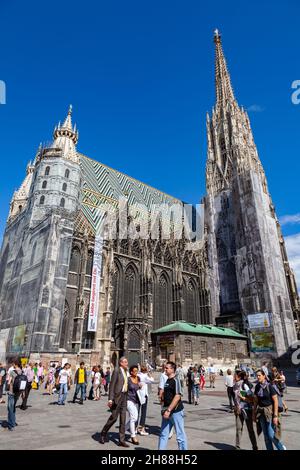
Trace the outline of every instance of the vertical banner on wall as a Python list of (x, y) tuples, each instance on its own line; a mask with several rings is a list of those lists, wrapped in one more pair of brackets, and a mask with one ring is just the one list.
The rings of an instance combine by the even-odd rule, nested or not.
[(96, 332), (97, 328), (97, 322), (99, 306), (100, 285), (101, 271), (102, 262), (103, 242), (103, 237), (98, 234), (95, 238), (95, 244), (94, 253), (92, 274), (91, 289), (89, 310), (88, 327), (88, 331), (92, 332)]

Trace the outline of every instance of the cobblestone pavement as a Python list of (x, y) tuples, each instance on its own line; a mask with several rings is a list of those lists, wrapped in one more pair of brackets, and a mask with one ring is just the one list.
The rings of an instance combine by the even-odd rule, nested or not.
[[(99, 432), (109, 416), (106, 396), (97, 402), (86, 400), (83, 405), (71, 403), (73, 395), (73, 387), (68, 395), (66, 406), (56, 406), (57, 395), (48, 396), (43, 388), (39, 390), (32, 390), (28, 402), (29, 408), (25, 411), (20, 410), (17, 404), (16, 416), (18, 425), (12, 433), (0, 427), (0, 449), (100, 449), (120, 449), (116, 444), (118, 437), (118, 430), (117, 425), (112, 427), (110, 434), (110, 442), (104, 445), (98, 444)], [(227, 395), (224, 389), (224, 381), (222, 377), (218, 377), (215, 389), (206, 388), (201, 394), (199, 406), (190, 405), (185, 402), (185, 427), (187, 435), (189, 449), (224, 450), (234, 450), (235, 438), (235, 430), (234, 415), (228, 412)], [(282, 440), (288, 449), (300, 449), (300, 386), (289, 386), (285, 399), (289, 409), (287, 413), (283, 415), (283, 435)], [(150, 396), (147, 420), (150, 436), (139, 436), (140, 446), (130, 444), (130, 449), (157, 449), (161, 415), (156, 393), (158, 385), (154, 384)], [(243, 449), (252, 449), (245, 428), (241, 445)], [(6, 404), (0, 404), (0, 420), (5, 420), (7, 416), (7, 409)], [(169, 443), (169, 450), (177, 449), (175, 432)], [(258, 440), (260, 449), (265, 449), (261, 435)], [(187, 392), (185, 388), (184, 402), (187, 398)]]

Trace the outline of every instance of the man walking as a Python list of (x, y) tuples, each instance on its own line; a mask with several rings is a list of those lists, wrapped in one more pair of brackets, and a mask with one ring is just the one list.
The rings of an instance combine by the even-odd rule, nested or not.
[(110, 429), (120, 416), (119, 441), (119, 446), (124, 447), (130, 447), (125, 441), (125, 431), (126, 417), (127, 403), (128, 381), (127, 373), (128, 361), (125, 357), (121, 357), (119, 361), (119, 368), (114, 369), (111, 379), (109, 390), (109, 397), (108, 406), (111, 410), (111, 415), (101, 432), (99, 442), (103, 445), (105, 443), (109, 429)]
[(179, 450), (187, 450), (187, 441), (184, 429), (184, 416), (182, 398), (182, 390), (179, 378), (176, 375), (176, 364), (173, 362), (167, 362), (165, 369), (165, 372), (168, 378), (165, 384), (162, 397), (163, 401), (161, 431), (159, 441), (159, 450), (165, 450), (167, 446), (169, 435), (172, 428), (175, 427), (177, 441)]
[(80, 366), (76, 371), (74, 381), (76, 386), (74, 395), (73, 400), (74, 404), (76, 400), (79, 392), (80, 390), (81, 394), (80, 404), (83, 404), (83, 402), (86, 398), (87, 375), (87, 373), (84, 362), (80, 362)]
[(30, 362), (24, 369), (24, 374), (27, 378), (27, 382), (25, 390), (23, 397), (22, 403), (20, 407), (20, 409), (24, 410), (24, 412), (27, 408), (27, 401), (32, 387), (32, 383), (34, 378), (33, 364)]
[(233, 390), (234, 382), (234, 377), (230, 368), (227, 370), (227, 374), (225, 378), (225, 385), (227, 389), (227, 396), (228, 394), (230, 412), (233, 412), (234, 404), (234, 394)]
[(215, 368), (213, 364), (212, 363), (208, 369), (210, 385), (210, 388), (215, 388), (216, 369)]
[(67, 397), (68, 390), (70, 387), (71, 377), (70, 364), (66, 363), (59, 373), (58, 379), (57, 379), (60, 386), (59, 393), (58, 405), (65, 405), (65, 401)]
[(15, 416), (16, 410), (16, 404), (20, 394), (20, 392), (25, 390), (26, 384), (26, 379), (22, 385), (22, 387), (19, 383), (18, 387), (14, 387), (14, 384), (17, 377), (22, 375), (21, 362), (17, 360), (13, 364), (13, 369), (12, 367), (9, 373), (7, 383), (7, 390), (8, 400), (7, 404), (8, 414), (7, 425), (6, 429), (9, 431), (13, 431), (14, 427), (17, 425)]

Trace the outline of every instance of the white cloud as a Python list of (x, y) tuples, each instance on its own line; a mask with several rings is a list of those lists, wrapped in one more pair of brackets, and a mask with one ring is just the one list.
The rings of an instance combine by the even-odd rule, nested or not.
[(285, 237), (285, 242), (289, 260), (291, 266), (295, 273), (297, 283), (298, 291), (299, 293), (300, 289), (300, 233), (297, 234)]
[(287, 215), (283, 216), (279, 219), (281, 224), (281, 225), (294, 224), (300, 224), (300, 213), (296, 213), (298, 214), (291, 215)]
[(260, 105), (256, 104), (253, 104), (251, 105), (247, 108), (248, 113), (249, 111), (252, 112), (262, 112), (266, 109)]

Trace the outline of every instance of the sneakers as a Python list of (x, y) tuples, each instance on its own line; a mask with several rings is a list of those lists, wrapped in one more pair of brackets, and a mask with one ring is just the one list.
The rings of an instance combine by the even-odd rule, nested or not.
[(286, 446), (284, 445), (282, 445), (283, 449), (281, 450), (287, 450)]
[(141, 430), (143, 431), (138, 431), (139, 434), (143, 436), (147, 436), (150, 434), (148, 432)]

